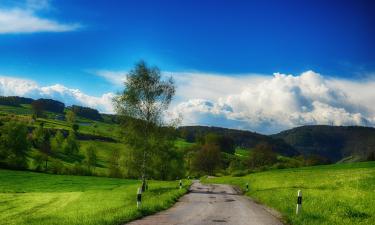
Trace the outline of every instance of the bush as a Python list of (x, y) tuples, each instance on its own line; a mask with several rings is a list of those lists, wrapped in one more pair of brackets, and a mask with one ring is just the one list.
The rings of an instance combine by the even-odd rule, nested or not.
[(50, 167), (49, 169), (52, 173), (57, 174), (63, 174), (64, 172), (64, 166), (61, 160), (56, 159), (52, 159), (50, 163)]
[(2, 126), (0, 130), (1, 135), (0, 138), (0, 166), (15, 169), (26, 169), (28, 165), (28, 161), (27, 158), (30, 147), (27, 137), (28, 133), (27, 127), (23, 124), (15, 121), (11, 121)]
[(264, 169), (264, 167), (272, 165), (277, 162), (277, 157), (276, 153), (273, 152), (272, 148), (273, 147), (266, 143), (261, 143), (263, 144), (258, 144), (249, 156), (248, 160), (248, 164), (250, 168), (254, 169), (255, 168), (260, 168)]

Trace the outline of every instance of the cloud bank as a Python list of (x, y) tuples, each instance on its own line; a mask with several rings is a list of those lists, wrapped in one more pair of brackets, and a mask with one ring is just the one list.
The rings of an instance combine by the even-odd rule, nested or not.
[(24, 5), (20, 7), (6, 8), (0, 8), (0, 34), (23, 33), (46, 32), (61, 32), (72, 31), (77, 29), (82, 26), (78, 23), (66, 24), (53, 20), (41, 17), (37, 15), (38, 11), (49, 9), (49, 2), (45, 0), (28, 0)]
[(28, 97), (36, 99), (41, 98), (49, 98), (57, 100), (62, 102), (68, 105), (73, 105), (73, 104), (85, 106), (98, 109), (100, 112), (111, 113), (113, 112), (112, 99), (115, 95), (109, 92), (97, 97), (86, 94), (77, 89), (68, 88), (60, 84), (56, 84), (54, 85), (41, 87), (35, 82), (31, 80), (5, 76), (0, 76), (0, 95), (5, 96), (19, 96)]
[[(375, 98), (375, 81), (368, 80), (367, 82), (327, 78), (312, 71), (308, 71), (296, 76), (277, 73), (273, 76), (227, 77), (212, 75), (212, 79), (203, 82), (208, 76), (187, 80), (181, 90), (198, 90), (193, 93), (194, 98), (176, 104), (172, 110), (173, 115), (182, 115), (184, 125), (200, 124), (252, 130), (263, 133), (275, 133), (285, 129), (303, 125), (321, 124), (340, 125), (352, 125), (375, 126), (375, 107), (373, 103)], [(186, 93), (183, 91), (176, 94), (183, 94), (182, 98), (187, 99)]]
[[(177, 85), (176, 97), (171, 106), (168, 115), (174, 118), (182, 117), (182, 125), (207, 125), (250, 130), (262, 133), (274, 133), (297, 126), (318, 124), (375, 126), (375, 77), (358, 81), (326, 77), (312, 71), (307, 71), (297, 76), (277, 73), (273, 75), (231, 75), (196, 73), (175, 73), (165, 72), (166, 76), (173, 75)], [(35, 98), (52, 98), (63, 102), (67, 105), (76, 104), (95, 108), (102, 112), (113, 113), (112, 98), (116, 95), (110, 92), (97, 96), (88, 95), (77, 89), (72, 89), (59, 84), (41, 87), (35, 81), (11, 77), (0, 76), (0, 95), (16, 95)], [(103, 70), (97, 74), (116, 86), (122, 85), (125, 78), (125, 72)]]

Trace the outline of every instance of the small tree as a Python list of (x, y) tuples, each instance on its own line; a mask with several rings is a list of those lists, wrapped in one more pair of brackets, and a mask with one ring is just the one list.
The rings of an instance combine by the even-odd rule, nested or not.
[(120, 160), (120, 156), (121, 158), (120, 152), (118, 149), (114, 149), (111, 154), (109, 160), (109, 176), (112, 177), (118, 177), (118, 178), (122, 177), (121, 171)]
[(97, 156), (95, 147), (93, 145), (89, 145), (86, 149), (85, 154), (85, 161), (84, 161), (87, 166), (89, 172), (90, 171), (93, 166), (95, 168), (97, 161)]
[(52, 138), (51, 139), (51, 148), (53, 153), (62, 152), (64, 140), (64, 136), (61, 131), (57, 131), (54, 137)]
[(74, 132), (70, 131), (68, 136), (65, 140), (63, 146), (63, 147), (65, 154), (72, 156), (74, 156), (78, 155), (79, 151), (79, 144), (76, 139), (76, 134), (75, 136)]
[(232, 154), (235, 152), (235, 144), (234, 140), (230, 137), (224, 135), (220, 135), (213, 133), (209, 133), (205, 136), (204, 143), (207, 144), (211, 144), (218, 145), (220, 149), (221, 152), (226, 152)]
[(75, 123), (75, 124), (72, 125), (72, 130), (73, 128), (74, 133), (77, 133), (79, 129), (79, 125)]
[(50, 134), (48, 130), (43, 127), (43, 124), (39, 124), (41, 125), (35, 129), (34, 130), (32, 134), (33, 141), (34, 145), (40, 152), (43, 157), (43, 159), (45, 163), (45, 170), (47, 170), (48, 166), (49, 157), (52, 155), (50, 139)]
[(43, 107), (43, 103), (40, 101), (33, 101), (31, 104), (31, 109), (32, 107), (33, 114), (35, 118), (38, 118), (43, 116), (43, 112), (44, 108)]
[(201, 148), (196, 154), (194, 157), (192, 164), (193, 166), (193, 170), (203, 172), (210, 175), (213, 175), (216, 169), (220, 167), (221, 155), (221, 154), (219, 146), (210, 144), (206, 144), (201, 147)]
[(12, 121), (7, 123), (1, 127), (0, 146), (0, 166), (2, 166), (17, 169), (26, 169), (28, 165), (27, 158), (30, 147), (27, 137), (28, 132), (27, 127), (23, 124), (16, 122)]
[(276, 153), (273, 152), (272, 147), (272, 146), (266, 143), (262, 143), (257, 145), (253, 151), (249, 154), (248, 163), (249, 167), (254, 169), (255, 168), (271, 165), (277, 162), (277, 157)]
[(76, 114), (71, 110), (69, 110), (66, 114), (66, 119), (68, 123), (74, 124), (76, 121)]
[(134, 172), (138, 171), (143, 180), (142, 188), (144, 186), (147, 173), (154, 170), (151, 161), (160, 154), (154, 151), (158, 150), (158, 140), (153, 138), (158, 135), (159, 128), (165, 125), (163, 121), (163, 114), (167, 109), (175, 92), (175, 86), (171, 77), (167, 80), (163, 80), (159, 69), (155, 67), (153, 68), (148, 67), (145, 62), (141, 61), (128, 73), (124, 91), (120, 95), (114, 99), (114, 103), (117, 114), (123, 119), (123, 128), (126, 143), (133, 158), (138, 162), (138, 168)]

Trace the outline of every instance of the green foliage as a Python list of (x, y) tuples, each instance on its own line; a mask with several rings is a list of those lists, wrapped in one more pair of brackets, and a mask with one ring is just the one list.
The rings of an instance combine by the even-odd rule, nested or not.
[(273, 147), (266, 143), (261, 143), (263, 144), (258, 144), (249, 156), (248, 159), (248, 164), (251, 169), (259, 168), (261, 167), (273, 165), (277, 161), (277, 157), (276, 153), (273, 152), (272, 148)]
[(42, 123), (40, 126), (35, 129), (34, 130), (32, 134), (33, 143), (35, 148), (36, 148), (40, 151), (41, 155), (45, 163), (45, 170), (49, 169), (48, 168), (48, 165), (49, 157), (52, 156), (52, 153), (50, 137), (50, 132), (42, 126), (44, 125)]
[(77, 140), (76, 141), (76, 137), (75, 133), (70, 131), (68, 136), (65, 140), (63, 144), (63, 149), (65, 153), (65, 154), (73, 156), (78, 154), (79, 152), (79, 144)]
[(75, 124), (72, 125), (72, 128), (75, 133), (77, 133), (79, 128), (79, 125), (75, 123)]
[(213, 175), (214, 175), (215, 171), (220, 167), (221, 158), (221, 154), (220, 149), (217, 145), (205, 144), (196, 152), (192, 160), (192, 169), (193, 171), (197, 171), (198, 173), (202, 172), (206, 174)]
[(143, 200), (142, 209), (138, 210), (136, 206), (136, 195), (137, 189), (140, 185), (140, 181), (134, 180), (81, 176), (53, 175), (38, 173), (4, 170), (0, 170), (0, 218), (1, 224), (18, 225), (48, 225), (52, 224), (67, 225), (111, 225), (124, 224), (129, 221), (170, 207), (182, 195), (187, 191), (190, 182), (184, 181), (184, 188), (179, 190), (177, 181), (149, 181), (149, 188), (147, 192), (143, 193)]
[(10, 121), (2, 126), (0, 130), (1, 135), (0, 138), (0, 166), (9, 168), (20, 169), (27, 169), (27, 158), (30, 147), (27, 137), (28, 132), (27, 127), (23, 124), (18, 122)]
[(67, 111), (66, 116), (66, 120), (67, 122), (72, 124), (76, 122), (76, 115), (72, 110), (68, 110), (70, 111)]
[(78, 105), (74, 105), (72, 106), (71, 107), (71, 111), (75, 113), (78, 116), (84, 117), (85, 118), (99, 121), (103, 119), (102, 118), (98, 111), (98, 110), (87, 107), (77, 106)]
[(227, 153), (234, 154), (235, 150), (235, 144), (234, 140), (230, 137), (228, 136), (220, 135), (213, 133), (209, 133), (205, 136), (204, 143), (206, 144), (217, 145), (220, 149), (221, 152), (225, 152)]
[[(270, 136), (260, 134), (249, 131), (243, 130), (239, 130), (223, 128), (218, 127), (198, 126), (185, 126), (183, 127), (179, 127), (178, 130), (180, 137), (184, 138), (185, 137), (187, 141), (192, 142), (201, 143), (201, 144), (205, 143), (205, 136), (209, 134), (214, 134), (228, 138), (230, 142), (233, 141), (235, 147), (250, 149), (255, 147), (258, 143), (267, 143), (273, 146), (273, 149), (276, 153), (287, 156), (295, 156), (301, 154), (290, 145), (283, 140), (281, 139), (276, 139)], [(233, 153), (235, 149), (229, 148), (230, 149), (229, 153)], [(224, 148), (222, 151), (226, 151)]]
[[(235, 185), (245, 190), (246, 183), (249, 183), (249, 191), (245, 194), (258, 201), (281, 212), (288, 224), (300, 225), (307, 224), (311, 225), (354, 224), (371, 225), (375, 223), (375, 208), (373, 204), (375, 201), (375, 194), (374, 190), (375, 182), (375, 162), (366, 162), (364, 163), (347, 163), (331, 165), (308, 167), (293, 169), (273, 170), (265, 172), (253, 173), (243, 177), (222, 177), (211, 179), (207, 179), (203, 182), (216, 183), (226, 183)], [(296, 199), (298, 190), (302, 190), (303, 196), (302, 212), (299, 216), (295, 216)]]
[[(122, 119), (124, 140), (129, 149), (123, 163), (126, 176), (147, 178), (152, 177), (160, 179), (166, 176), (166, 171), (171, 171), (170, 166), (166, 166), (169, 162), (173, 162), (172, 158), (174, 155), (173, 151), (175, 136), (170, 132), (170, 128), (166, 126), (163, 121), (163, 113), (167, 110), (175, 92), (175, 87), (172, 78), (167, 80), (163, 80), (159, 69), (155, 67), (149, 68), (144, 61), (140, 61), (128, 74), (122, 94), (115, 98), (115, 107), (119, 117)], [(163, 162), (166, 164), (159, 164)], [(178, 160), (178, 158), (173, 159)]]
[(97, 161), (97, 153), (96, 149), (93, 145), (89, 145), (85, 150), (85, 159), (84, 163), (85, 163), (88, 169), (88, 171), (91, 171), (92, 168), (95, 168)]
[(57, 153), (63, 152), (63, 144), (65, 139), (64, 136), (60, 130), (58, 130), (53, 138), (51, 138), (51, 146), (52, 152)]
[(33, 116), (36, 118), (42, 117), (44, 116), (43, 111), (43, 107), (42, 102), (38, 101), (35, 101), (31, 103), (32, 113), (33, 111)]
[[(119, 150), (118, 149), (114, 149), (116, 150), (113, 150), (110, 156), (109, 161), (109, 165), (108, 169), (109, 171), (109, 176), (112, 177), (119, 178), (123, 176), (121, 169), (120, 160), (121, 155)], [(128, 177), (129, 174), (128, 173), (126, 177)], [(128, 164), (127, 167), (125, 168), (128, 168)]]
[(26, 98), (17, 96), (0, 96), (0, 105), (16, 106), (20, 106), (22, 104), (31, 104), (34, 100), (30, 98)]
[(360, 161), (366, 160), (368, 155), (375, 149), (375, 128), (370, 127), (348, 126), (333, 126), (317, 125), (315, 126), (304, 126), (285, 131), (275, 135), (272, 137), (281, 139), (293, 146), (302, 154), (306, 156), (317, 155), (326, 158), (322, 160), (328, 162), (326, 161), (336, 162), (344, 158), (351, 156), (355, 157)]

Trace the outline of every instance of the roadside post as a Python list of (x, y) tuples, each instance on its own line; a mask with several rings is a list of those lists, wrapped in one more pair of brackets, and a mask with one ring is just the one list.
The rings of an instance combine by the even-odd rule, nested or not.
[(296, 213), (297, 215), (301, 212), (302, 206), (302, 191), (300, 190), (298, 190), (297, 199)]
[(246, 186), (246, 192), (250, 191), (249, 190), (249, 185), (247, 181)]
[(180, 180), (179, 183), (179, 189), (182, 189), (182, 180)]
[(138, 188), (137, 195), (137, 208), (140, 208), (141, 206), (142, 196), (142, 192), (141, 188)]

